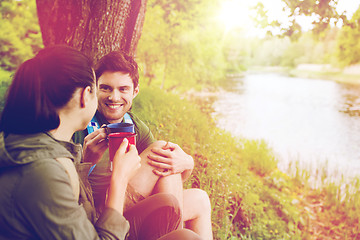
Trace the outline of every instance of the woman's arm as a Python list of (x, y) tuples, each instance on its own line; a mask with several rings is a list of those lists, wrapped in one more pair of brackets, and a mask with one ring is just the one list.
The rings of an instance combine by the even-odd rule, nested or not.
[(124, 239), (129, 229), (129, 224), (122, 215), (123, 204), (125, 197), (125, 193), (127, 182), (139, 165), (136, 149), (130, 148), (129, 152), (125, 153), (127, 143), (124, 143), (114, 159), (114, 170), (108, 204), (96, 223), (94, 224), (88, 219), (84, 208), (75, 199), (74, 192), (68, 175), (63, 166), (58, 162), (53, 159), (41, 160), (32, 163), (28, 170), (24, 175), (16, 188), (15, 199), (17, 205), (16, 210), (15, 217), (25, 219), (26, 228), (31, 230), (32, 233), (36, 234), (38, 239)]
[(16, 206), (15, 212), (16, 218), (24, 219), (25, 227), (33, 234), (37, 234), (36, 239), (123, 239), (129, 230), (129, 225), (125, 218), (119, 212), (112, 210), (106, 212), (106, 217), (101, 216), (99, 220), (95, 225), (88, 219), (84, 208), (75, 199), (72, 187), (68, 176), (61, 164), (53, 159), (40, 160), (28, 165), (28, 171), (24, 171), (24, 175), (16, 188), (16, 192), (14, 197)]

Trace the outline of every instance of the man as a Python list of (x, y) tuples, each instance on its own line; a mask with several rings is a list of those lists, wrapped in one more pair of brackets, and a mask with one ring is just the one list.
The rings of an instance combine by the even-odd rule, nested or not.
[[(177, 144), (161, 141), (156, 141), (148, 127), (137, 117), (133, 113), (129, 112), (132, 106), (132, 102), (139, 92), (139, 76), (137, 64), (132, 58), (120, 52), (112, 52), (101, 59), (98, 63), (95, 71), (97, 80), (98, 92), (98, 110), (95, 116), (98, 126), (105, 124), (129, 121), (135, 125), (136, 141), (136, 146), (141, 158), (141, 167), (134, 177), (130, 180), (127, 191), (127, 200), (125, 204), (125, 216), (128, 208), (145, 198), (153, 194), (163, 192), (173, 194), (180, 203), (183, 219), (186, 227), (197, 233), (204, 239), (212, 239), (211, 218), (211, 206), (207, 193), (199, 189), (191, 189), (183, 190), (183, 183), (190, 176), (194, 166), (193, 158), (182, 150)], [(96, 162), (101, 158), (89, 177), (92, 186), (96, 206), (100, 211), (105, 201), (107, 188), (109, 184), (111, 173), (107, 148), (106, 133), (103, 127), (84, 137), (86, 133), (76, 134), (75, 141), (80, 143), (84, 138), (84, 160)]]

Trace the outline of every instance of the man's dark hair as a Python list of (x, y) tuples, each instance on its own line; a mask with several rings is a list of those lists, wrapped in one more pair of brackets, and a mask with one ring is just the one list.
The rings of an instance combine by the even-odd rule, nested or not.
[(105, 72), (121, 72), (129, 75), (133, 82), (135, 88), (138, 86), (139, 82), (139, 77), (138, 66), (134, 59), (132, 57), (121, 51), (113, 51), (101, 58), (96, 65), (95, 70), (96, 75), (96, 79), (100, 79), (98, 78)]
[(6, 133), (25, 134), (44, 132), (55, 129), (59, 126), (60, 121), (57, 110), (66, 105), (71, 99), (77, 88), (93, 87), (95, 83), (91, 60), (82, 53), (75, 49), (67, 46), (52, 46), (41, 50), (35, 57), (21, 64), (15, 74), (6, 96), (6, 102), (2, 113), (0, 125), (0, 130)]

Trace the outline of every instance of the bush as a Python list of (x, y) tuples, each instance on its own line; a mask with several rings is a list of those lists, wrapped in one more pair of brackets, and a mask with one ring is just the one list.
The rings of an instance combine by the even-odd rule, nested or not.
[(0, 113), (2, 112), (5, 101), (5, 95), (8, 88), (11, 82), (12, 74), (14, 73), (0, 69)]

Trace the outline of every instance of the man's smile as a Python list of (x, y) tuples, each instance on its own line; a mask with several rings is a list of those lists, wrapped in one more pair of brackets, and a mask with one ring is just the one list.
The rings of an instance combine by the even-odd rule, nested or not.
[(113, 104), (108, 103), (105, 105), (112, 109), (116, 109), (120, 108), (125, 104), (123, 104), (117, 103), (119, 104), (115, 104), (111, 103)]

